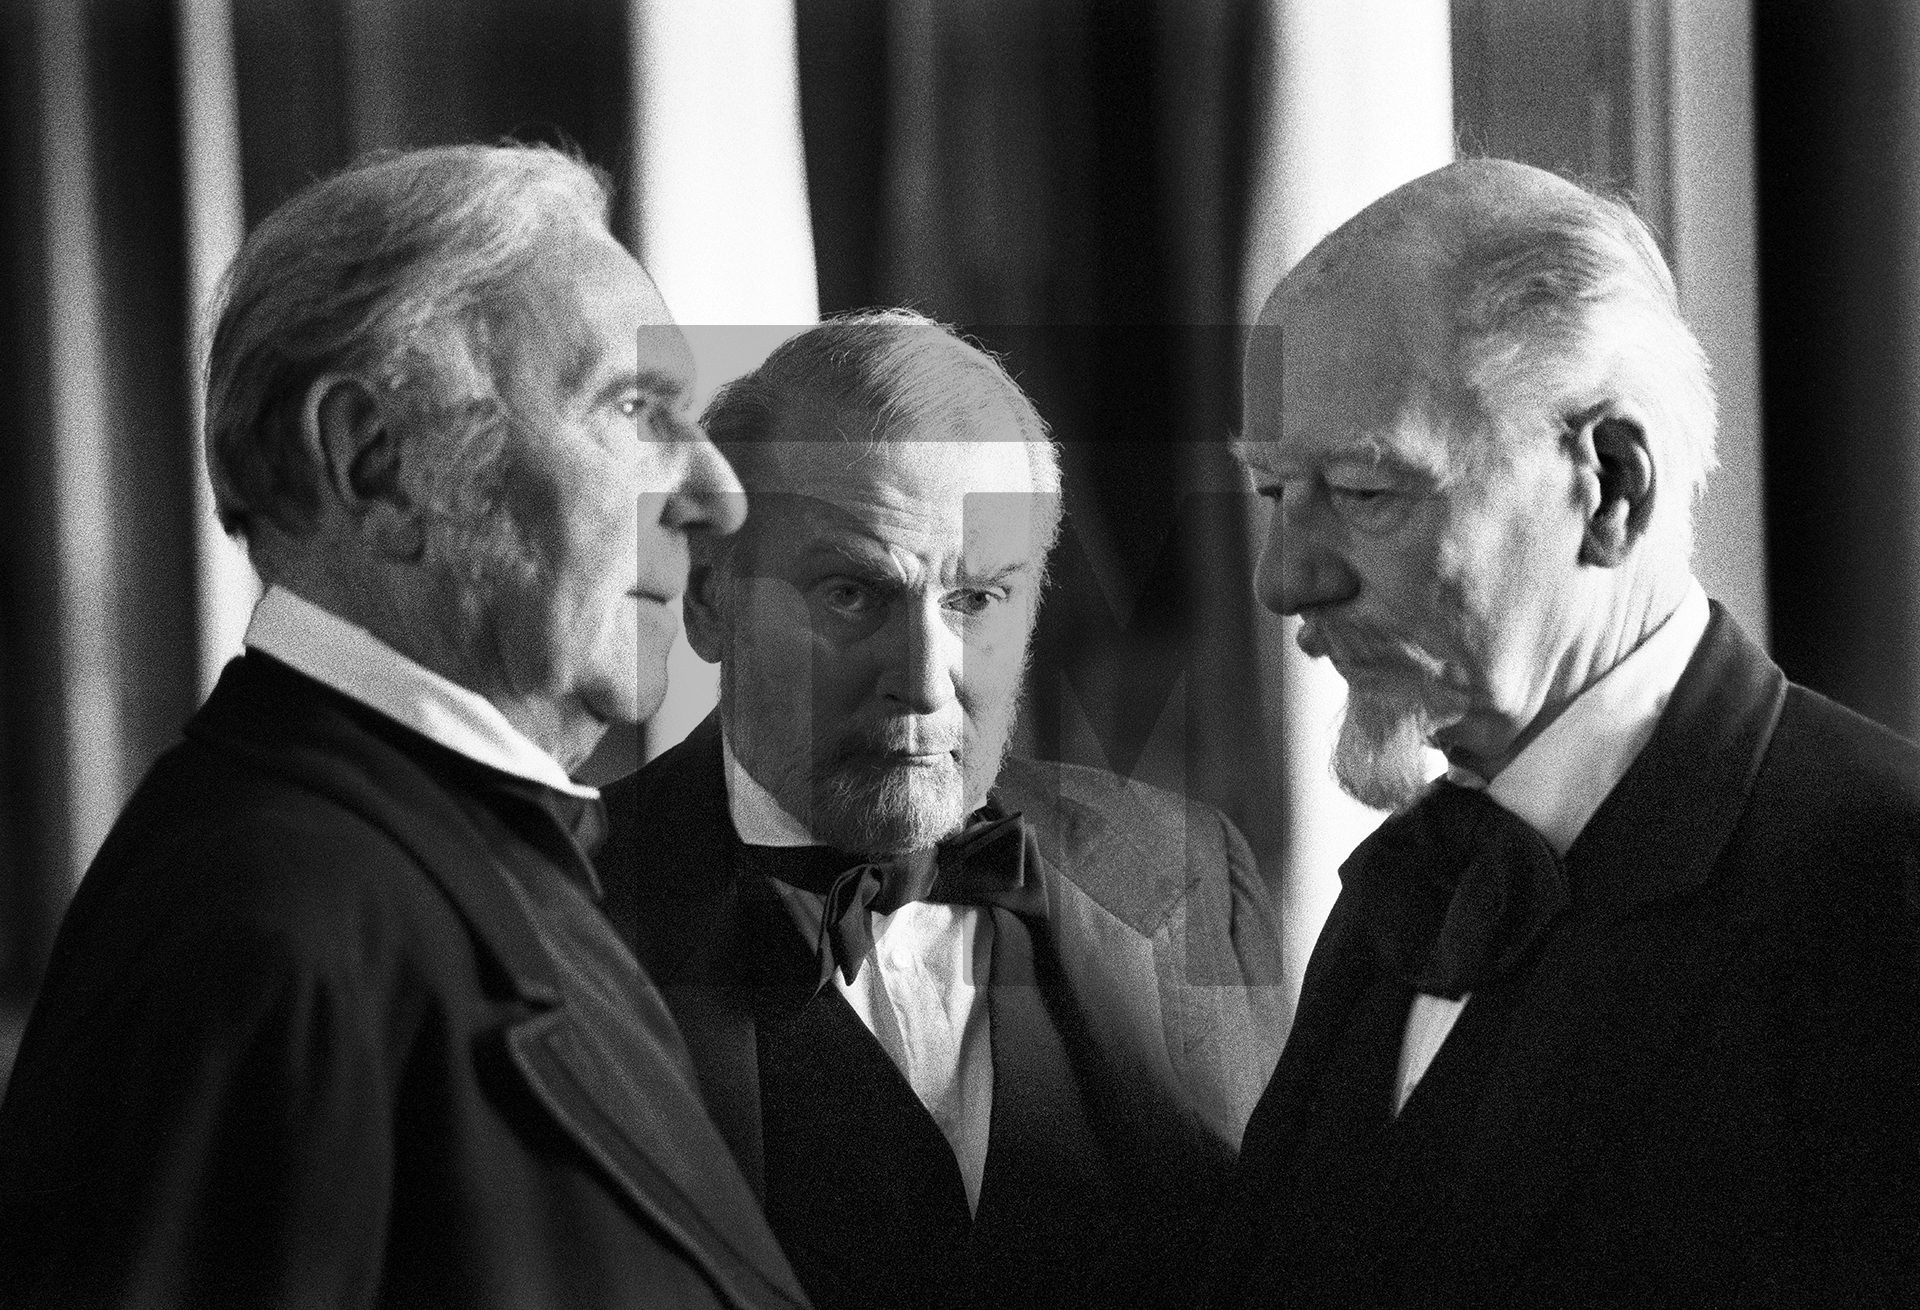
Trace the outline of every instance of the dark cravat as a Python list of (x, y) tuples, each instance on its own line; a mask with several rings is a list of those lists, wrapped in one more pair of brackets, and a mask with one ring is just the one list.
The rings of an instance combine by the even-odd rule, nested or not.
[(982, 809), (961, 832), (934, 847), (883, 860), (865, 859), (826, 847), (781, 848), (746, 846), (745, 868), (822, 897), (824, 906), (818, 952), (821, 988), (829, 982), (836, 967), (851, 984), (873, 946), (869, 912), (888, 914), (913, 901), (998, 906), (1032, 918), (1044, 917), (1044, 894), (1029, 873), (1031, 834), (1020, 815), (1002, 816)]
[(1571, 898), (1560, 858), (1540, 834), (1482, 792), (1442, 781), (1411, 808), (1386, 820), (1341, 866), (1342, 882), (1364, 897), (1368, 924), (1385, 966), (1422, 992), (1455, 1000), (1518, 966)]

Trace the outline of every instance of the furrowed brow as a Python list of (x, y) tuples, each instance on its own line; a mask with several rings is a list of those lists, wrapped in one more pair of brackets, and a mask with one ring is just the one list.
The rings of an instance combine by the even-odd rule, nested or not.
[(959, 571), (958, 585), (969, 587), (1004, 585), (1039, 570), (1039, 562), (1032, 560), (1023, 560), (983, 573), (976, 573), (966, 568), (964, 563)]

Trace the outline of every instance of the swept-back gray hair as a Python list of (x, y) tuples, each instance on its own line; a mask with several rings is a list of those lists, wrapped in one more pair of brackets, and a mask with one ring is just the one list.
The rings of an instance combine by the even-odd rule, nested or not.
[[(855, 444), (900, 439), (967, 439), (1011, 419), (1015, 436), (1028, 444), (1035, 492), (1047, 498), (1053, 516), (1045, 538), (1050, 544), (1059, 527), (1061, 475), (1058, 450), (1035, 406), (995, 355), (958, 335), (952, 327), (911, 310), (892, 309), (841, 314), (799, 333), (776, 348), (757, 369), (722, 386), (703, 413), (702, 424), (729, 459), (748, 492), (766, 488), (760, 448), (774, 440), (842, 441)], [(827, 426), (798, 431), (783, 421), (803, 416), (823, 420)], [(711, 542), (711, 548), (725, 550), (726, 540)]]
[(1715, 463), (1717, 409), (1707, 358), (1681, 315), (1676, 286), (1651, 230), (1626, 201), (1528, 166), (1497, 160), (1466, 160), (1417, 180), (1384, 198), (1333, 235), (1299, 270), (1303, 287), (1331, 277), (1395, 237), (1426, 249), (1440, 267), (1452, 318), (1454, 349), (1447, 371), (1464, 392), (1459, 399), (1496, 428), (1533, 421), (1586, 385), (1603, 381), (1644, 417), (1660, 482), (1674, 494), (1657, 497), (1652, 531), (1664, 534), (1683, 556), (1691, 550), (1691, 512)]
[[(319, 470), (301, 438), (302, 409), (314, 380), (332, 371), (349, 373), (398, 400), (410, 416), (437, 429), (455, 444), (431, 462), (450, 483), (492, 465), (506, 427), (493, 382), (490, 327), (504, 290), (535, 258), (542, 235), (556, 222), (577, 221), (605, 229), (612, 190), (603, 173), (550, 146), (506, 144), (449, 146), (371, 157), (310, 186), (273, 212), (249, 237), (223, 279), (207, 365), (206, 457), (218, 512), (227, 531), (252, 537), (263, 522), (292, 538), (311, 532), (319, 506)], [(254, 541), (256, 564), (272, 571)]]

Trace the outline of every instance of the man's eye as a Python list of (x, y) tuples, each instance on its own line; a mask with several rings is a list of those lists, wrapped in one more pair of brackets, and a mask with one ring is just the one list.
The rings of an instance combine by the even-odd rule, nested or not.
[(946, 601), (946, 608), (968, 616), (979, 615), (1008, 597), (1004, 589), (992, 588), (978, 588), (959, 591), (949, 596)]
[(823, 601), (831, 608), (845, 615), (862, 616), (870, 613), (880, 605), (881, 599), (872, 587), (855, 581), (842, 580), (826, 584), (821, 593)]
[(1341, 483), (1328, 485), (1328, 493), (1333, 511), (1355, 527), (1367, 531), (1383, 531), (1396, 524), (1411, 502), (1401, 488), (1366, 484)]
[(1351, 506), (1363, 506), (1375, 504), (1390, 498), (1394, 493), (1394, 487), (1370, 481), (1347, 481), (1328, 483), (1329, 494), (1338, 502)]
[(636, 420), (651, 426), (657, 426), (661, 417), (667, 413), (667, 407), (661, 404), (658, 397), (636, 392), (625, 395), (616, 404), (617, 412), (626, 420)]
[(1278, 483), (1265, 486), (1258, 486), (1254, 489), (1259, 496), (1276, 504), (1280, 503), (1284, 495), (1285, 485)]

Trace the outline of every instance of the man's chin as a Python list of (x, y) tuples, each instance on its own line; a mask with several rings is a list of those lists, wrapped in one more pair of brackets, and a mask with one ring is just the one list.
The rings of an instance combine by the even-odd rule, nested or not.
[(1343, 791), (1371, 808), (1393, 811), (1405, 807), (1421, 794), (1428, 782), (1428, 747), (1437, 724), (1436, 717), (1419, 696), (1400, 689), (1387, 691), (1365, 685), (1352, 687), (1341, 722), (1332, 760), (1334, 776)]
[(816, 838), (840, 849), (878, 855), (892, 855), (928, 847), (957, 830), (967, 814), (964, 781), (958, 764), (950, 759), (902, 764), (845, 763), (825, 773), (814, 789), (811, 830)]

